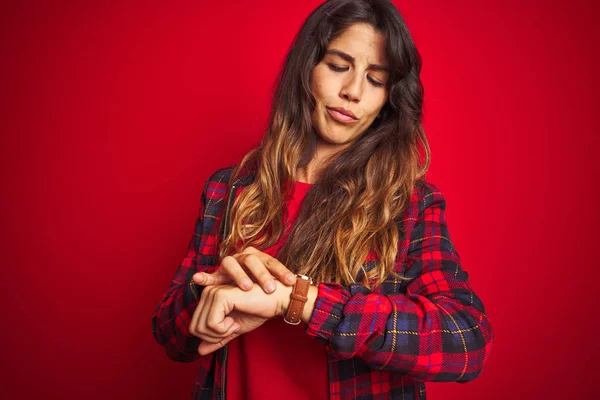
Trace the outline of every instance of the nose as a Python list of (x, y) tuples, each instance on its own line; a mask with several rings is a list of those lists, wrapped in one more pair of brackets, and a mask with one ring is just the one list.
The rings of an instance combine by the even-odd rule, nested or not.
[(345, 99), (349, 101), (356, 102), (360, 101), (362, 94), (362, 89), (363, 81), (359, 73), (355, 73), (353, 74), (348, 74), (346, 79), (343, 84), (340, 92), (340, 96)]

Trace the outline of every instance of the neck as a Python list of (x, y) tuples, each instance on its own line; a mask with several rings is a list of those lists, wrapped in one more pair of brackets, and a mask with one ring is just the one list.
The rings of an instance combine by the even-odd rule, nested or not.
[(332, 144), (319, 140), (313, 157), (307, 166), (298, 170), (298, 180), (302, 182), (313, 184), (318, 181), (322, 173), (341, 151), (345, 149), (347, 145), (340, 146), (339, 144)]

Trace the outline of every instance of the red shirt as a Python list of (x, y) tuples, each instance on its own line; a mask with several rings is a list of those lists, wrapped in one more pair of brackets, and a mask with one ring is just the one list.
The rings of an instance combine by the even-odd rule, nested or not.
[[(229, 399), (263, 400), (267, 398), (284, 398), (288, 400), (329, 399), (327, 352), (324, 344), (308, 336), (303, 332), (306, 326), (304, 322), (294, 326), (284, 322), (282, 317), (266, 321), (264, 325), (229, 342), (227, 369), (226, 391)], [(298, 181), (292, 193), (286, 203), (287, 213), (285, 217), (285, 228), (281, 238), (275, 245), (263, 251), (276, 257), (294, 223), (305, 195), (312, 185)]]

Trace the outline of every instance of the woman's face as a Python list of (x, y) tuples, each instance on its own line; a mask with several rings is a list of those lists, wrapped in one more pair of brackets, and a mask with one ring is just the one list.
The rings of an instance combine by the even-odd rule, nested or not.
[[(386, 80), (388, 77), (383, 35), (376, 31), (368, 24), (358, 23), (352, 25), (336, 38), (329, 43), (325, 56), (311, 71), (311, 90), (317, 104), (311, 116), (318, 135), (318, 147), (322, 149), (338, 150), (347, 146), (370, 126), (387, 100)], [(350, 113), (354, 116), (344, 115)]]

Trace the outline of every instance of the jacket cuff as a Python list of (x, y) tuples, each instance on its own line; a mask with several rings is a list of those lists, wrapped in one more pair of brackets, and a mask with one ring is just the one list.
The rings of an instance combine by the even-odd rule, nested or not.
[(318, 293), (313, 312), (305, 330), (306, 334), (327, 344), (329, 343), (337, 326), (341, 321), (345, 305), (350, 300), (350, 294), (342, 285), (335, 283), (321, 283), (318, 287)]

